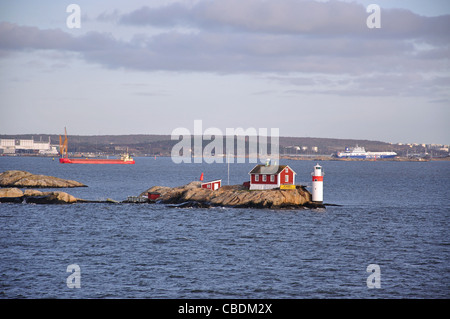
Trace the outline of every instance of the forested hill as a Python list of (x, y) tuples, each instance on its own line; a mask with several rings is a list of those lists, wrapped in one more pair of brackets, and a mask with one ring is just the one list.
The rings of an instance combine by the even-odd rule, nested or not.
[[(92, 136), (74, 135), (68, 135), (69, 145), (69, 152), (89, 152), (96, 153), (117, 154), (127, 150), (137, 156), (142, 155), (150, 156), (154, 155), (169, 156), (173, 147), (179, 140), (172, 140), (170, 135), (141, 135), (96, 135)], [(346, 147), (363, 146), (369, 151), (396, 151), (400, 155), (407, 152), (423, 151), (422, 145), (413, 147), (406, 145), (392, 144), (387, 142), (366, 140), (305, 137), (279, 137), (280, 153), (288, 155), (293, 154), (319, 154), (328, 155), (337, 151), (342, 151)], [(32, 139), (37, 142), (39, 141), (46, 142), (50, 139), (52, 144), (59, 145), (59, 135), (39, 134), (23, 134), (19, 135), (0, 135), (0, 139)], [(204, 146), (210, 142), (208, 139), (202, 142)], [(270, 144), (270, 135), (266, 140)], [(250, 141), (247, 137), (246, 142)]]

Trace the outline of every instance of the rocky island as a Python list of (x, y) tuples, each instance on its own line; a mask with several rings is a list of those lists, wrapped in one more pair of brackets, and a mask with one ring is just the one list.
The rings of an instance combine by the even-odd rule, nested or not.
[[(195, 181), (182, 186), (174, 187), (154, 186), (143, 192), (138, 197), (140, 203), (150, 202), (179, 207), (205, 207), (266, 208), (274, 209), (323, 208), (324, 205), (313, 202), (311, 193), (303, 186), (298, 185), (293, 189), (249, 190), (245, 185), (237, 185), (223, 186), (216, 190), (202, 188), (200, 181)], [(23, 171), (6, 171), (0, 174), (0, 202), (46, 204), (65, 204), (99, 202), (80, 199), (62, 191), (41, 191), (29, 188), (44, 188), (85, 187), (87, 186), (75, 181), (62, 179), (50, 176), (36, 175)], [(149, 193), (156, 193), (160, 196), (155, 201), (146, 200)], [(101, 202), (116, 203), (129, 203), (130, 201), (117, 202), (109, 199)], [(27, 188), (23, 191), (19, 188)]]
[(88, 187), (83, 184), (76, 181), (63, 179), (51, 176), (41, 175), (36, 175), (25, 171), (15, 170), (11, 170), (0, 173), (0, 187), (7, 187), (30, 188), (61, 188), (84, 187)]
[(2, 188), (0, 191), (0, 203), (22, 203), (45, 204), (70, 204), (82, 201), (69, 194), (64, 192), (58, 191), (41, 192), (41, 191), (29, 189), (23, 191), (18, 188)]
[[(57, 191), (46, 191), (44, 192), (30, 188), (62, 188), (87, 187), (87, 186), (76, 181), (63, 179), (51, 176), (41, 175), (36, 175), (25, 171), (15, 170), (9, 170), (0, 174), (0, 202), (20, 203), (51, 204), (70, 204), (82, 201), (65, 192)], [(24, 192), (19, 188), (27, 188)]]
[(270, 208), (274, 209), (283, 208), (313, 208), (326, 207), (323, 205), (314, 203), (311, 199), (311, 193), (303, 186), (298, 186), (294, 189), (249, 190), (248, 188), (242, 185), (224, 186), (216, 190), (213, 190), (201, 188), (201, 182), (192, 182), (186, 185), (172, 188), (171, 187), (155, 186), (140, 194), (141, 198), (149, 193), (159, 193), (158, 203), (173, 205), (180, 207), (212, 207), (217, 206), (241, 208), (239, 207), (252, 208)]

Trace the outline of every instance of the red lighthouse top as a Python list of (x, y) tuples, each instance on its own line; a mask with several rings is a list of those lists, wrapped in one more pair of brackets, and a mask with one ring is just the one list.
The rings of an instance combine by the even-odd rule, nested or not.
[(324, 173), (321, 166), (318, 163), (314, 168), (314, 172), (312, 173), (313, 179), (313, 181), (323, 181), (323, 177)]

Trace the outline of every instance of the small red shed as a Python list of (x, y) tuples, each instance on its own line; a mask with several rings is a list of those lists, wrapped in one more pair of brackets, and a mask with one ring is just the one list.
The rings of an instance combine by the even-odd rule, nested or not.
[(296, 173), (287, 165), (257, 165), (249, 172), (250, 178), (250, 190), (261, 189), (269, 189), (278, 188), (282, 185), (295, 185), (295, 177)]
[(152, 201), (154, 201), (159, 198), (161, 194), (157, 192), (148, 192), (148, 199)]
[(216, 190), (220, 188), (221, 186), (221, 180), (213, 180), (215, 181), (206, 182), (201, 184), (201, 188), (209, 189), (213, 190)]

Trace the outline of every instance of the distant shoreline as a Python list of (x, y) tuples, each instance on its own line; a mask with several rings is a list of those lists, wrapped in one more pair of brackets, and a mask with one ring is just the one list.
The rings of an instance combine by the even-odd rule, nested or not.
[[(328, 157), (349, 147), (360, 146), (371, 152), (395, 152), (398, 156), (405, 157), (413, 155), (423, 155), (428, 154), (433, 157), (449, 156), (448, 145), (440, 144), (397, 143), (395, 144), (386, 142), (369, 140), (304, 137), (290, 137), (280, 136), (277, 145), (279, 156), (296, 158), (300, 157)], [(134, 157), (171, 156), (174, 146), (180, 141), (172, 139), (172, 135), (96, 135), (90, 136), (68, 135), (69, 144), (68, 151), (71, 157), (121, 156), (125, 151)], [(7, 139), (10, 146), (12, 139), (15, 146), (23, 140), (28, 140), (32, 144), (38, 141), (49, 141), (51, 147), (58, 149), (59, 134), (21, 134), (19, 135), (0, 135), (0, 140)], [(7, 152), (5, 147), (0, 148), (0, 155), (10, 153), (27, 156), (36, 155), (39, 151), (27, 148), (25, 144), (23, 149), (18, 147), (14, 153), (9, 146)], [(254, 152), (253, 156), (258, 156), (255, 151), (251, 151), (251, 138), (234, 136), (233, 145), (236, 146), (243, 142), (241, 151), (245, 150), (246, 154)], [(224, 141), (222, 150), (215, 150), (219, 153), (227, 154), (227, 143)], [(202, 150), (209, 144), (209, 140), (202, 140)], [(56, 152), (44, 154), (45, 155), (57, 157)], [(197, 143), (191, 136), (191, 145)], [(268, 151), (271, 147), (271, 141), (268, 145)], [(233, 147), (234, 153), (238, 150)]]
[(419, 158), (397, 157), (393, 158), (371, 159), (349, 158), (337, 158), (329, 156), (313, 156), (309, 157), (301, 156), (280, 156), (281, 159), (297, 160), (318, 161), (361, 161), (365, 162), (386, 161), (409, 162), (417, 162), (440, 161), (450, 161), (450, 157), (437, 158)]
[[(347, 158), (337, 158), (330, 156), (323, 155), (311, 156), (302, 156), (280, 155), (280, 159), (294, 160), (305, 161), (338, 161), (351, 162), (355, 161), (372, 162), (378, 161), (417, 162), (440, 161), (450, 161), (450, 156), (446, 157), (419, 158), (397, 157), (393, 158), (373, 159)], [(43, 158), (52, 158), (56, 160), (59, 156), (46, 155), (26, 154), (15, 155), (4, 154), (0, 154), (0, 157), (24, 157), (28, 158), (32, 157)], [(141, 157), (146, 157), (151, 158), (155, 157), (155, 155), (150, 155), (148, 156), (134, 156), (138, 158)], [(169, 156), (162, 156), (156, 155), (156, 156), (157, 158), (166, 157), (171, 157)], [(113, 157), (117, 155), (115, 155), (108, 155)], [(78, 157), (86, 157), (84, 156), (75, 156)], [(248, 159), (248, 156), (244, 157)]]

